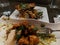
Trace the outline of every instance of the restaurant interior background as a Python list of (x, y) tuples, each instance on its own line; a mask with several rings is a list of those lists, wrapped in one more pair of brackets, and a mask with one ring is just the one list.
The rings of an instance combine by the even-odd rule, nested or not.
[[(58, 17), (56, 16), (60, 14), (60, 0), (52, 0), (54, 1), (50, 0), (0, 0), (0, 4), (3, 4), (1, 5), (0, 6), (0, 16), (1, 16), (3, 11), (11, 11), (11, 14), (13, 12), (15, 8), (14, 7), (15, 5), (20, 3), (21, 2), (25, 2), (23, 3), (27, 2), (25, 3), (29, 2), (27, 3), (31, 2), (35, 2), (36, 4), (37, 5), (45, 7), (47, 7), (48, 14), (49, 18), (49, 21), (52, 23), (54, 23), (54, 17)], [(57, 6), (57, 8), (53, 8), (49, 7), (51, 6), (52, 3), (52, 6), (55, 5)], [(6, 7), (5, 5), (4, 7), (4, 3), (7, 3)]]

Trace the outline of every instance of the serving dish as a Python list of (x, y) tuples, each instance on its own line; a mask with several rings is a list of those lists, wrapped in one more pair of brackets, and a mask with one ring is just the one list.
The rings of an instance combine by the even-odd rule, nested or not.
[[(35, 6), (35, 8), (33, 9), (35, 9), (39, 12), (43, 12), (43, 16), (42, 14), (43, 17), (41, 19), (37, 19), (37, 20), (49, 23), (49, 19), (47, 9), (46, 7)], [(17, 11), (16, 9), (10, 16), (11, 19), (23, 19), (18, 17), (17, 16), (19, 13), (18, 9)], [(34, 20), (36, 19), (31, 19)], [(24, 19), (26, 19), (25, 17)]]
[[(19, 22), (20, 23), (26, 21), (28, 21), (30, 25), (31, 24), (32, 24), (38, 27), (39, 29), (41, 26), (41, 24), (45, 24), (47, 27), (50, 26), (52, 26), (48, 23), (36, 20), (24, 19), (26, 20), (22, 19), (24, 20), (16, 20), (12, 19), (14, 20), (10, 19), (12, 20), (6, 20), (4, 21), (8, 23), (12, 24), (10, 23), (14, 24)], [(59, 43), (60, 41), (60, 37), (58, 37), (60, 33), (60, 32), (53, 32), (53, 33), (56, 37), (56, 42), (52, 42), (51, 45), (59, 45), (60, 43)], [(11, 45), (12, 45), (12, 44), (11, 43)]]

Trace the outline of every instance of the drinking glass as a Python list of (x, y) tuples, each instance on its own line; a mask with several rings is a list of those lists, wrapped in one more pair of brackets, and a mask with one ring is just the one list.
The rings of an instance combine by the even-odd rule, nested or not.
[(5, 1), (0, 0), (0, 9), (1, 9), (0, 13), (1, 17), (3, 15), (8, 15), (6, 16), (10, 15), (11, 11), (10, 7), (8, 6), (10, 6), (10, 2), (7, 0), (3, 0)]
[(56, 3), (57, 0), (51, 0), (51, 2), (49, 6), (51, 7), (49, 8), (58, 8), (57, 4)]

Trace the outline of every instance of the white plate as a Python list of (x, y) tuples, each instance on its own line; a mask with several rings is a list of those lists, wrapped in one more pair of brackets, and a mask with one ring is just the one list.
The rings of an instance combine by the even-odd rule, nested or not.
[[(27, 20), (30, 24), (34, 24), (35, 25), (39, 28), (40, 28), (40, 24), (42, 23), (46, 24), (46, 27), (48, 27), (52, 29), (56, 29), (56, 30), (60, 29), (60, 28), (58, 28), (60, 24), (58, 25), (59, 24), (48, 23), (36, 20), (31, 20), (27, 19)], [(60, 45), (60, 32), (53, 32), (53, 33), (56, 37), (56, 42), (51, 43), (51, 45)], [(10, 22), (15, 22), (13, 23), (18, 22), (20, 21), (21, 22), (25, 20), (13, 20), (11, 21), (7, 21)]]
[[(47, 8), (45, 7), (36, 6), (34, 9), (38, 10), (39, 12), (42, 11), (43, 13), (43, 18), (41, 19), (37, 19), (40, 21), (46, 22), (49, 23), (48, 12), (47, 13)], [(16, 16), (17, 15), (19, 14), (19, 12), (20, 11), (16, 10), (11, 14), (10, 18), (13, 19), (21, 19)]]

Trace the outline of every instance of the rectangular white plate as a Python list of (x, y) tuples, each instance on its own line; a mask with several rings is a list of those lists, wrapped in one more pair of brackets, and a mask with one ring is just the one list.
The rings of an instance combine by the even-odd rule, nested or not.
[[(48, 12), (47, 13), (47, 8), (45, 7), (36, 6), (34, 9), (36, 9), (41, 12), (42, 10), (43, 14), (43, 18), (41, 19), (37, 19), (40, 21), (46, 22), (49, 23)], [(19, 14), (19, 12), (20, 11), (16, 10), (11, 14), (10, 18), (13, 19), (21, 19), (16, 16), (17, 15)]]

